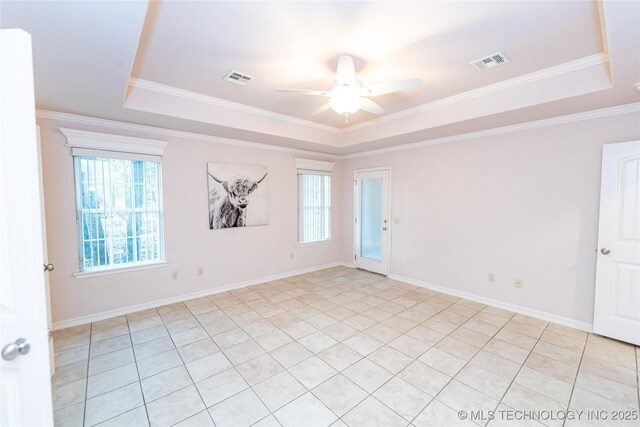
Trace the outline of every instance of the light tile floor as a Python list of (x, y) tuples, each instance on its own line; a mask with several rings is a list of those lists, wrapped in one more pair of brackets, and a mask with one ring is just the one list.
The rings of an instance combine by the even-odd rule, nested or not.
[[(548, 322), (409, 285), (363, 271), (338, 267), (178, 303), (54, 332), (57, 373), (52, 379), (56, 426), (297, 426), (408, 426), (488, 425), (592, 425), (594, 416), (607, 417), (601, 425), (638, 425), (640, 351), (637, 347)], [(471, 411), (484, 411), (484, 420), (470, 421)], [(461, 420), (457, 412), (465, 411), (469, 418)], [(631, 419), (616, 422), (613, 416)]]

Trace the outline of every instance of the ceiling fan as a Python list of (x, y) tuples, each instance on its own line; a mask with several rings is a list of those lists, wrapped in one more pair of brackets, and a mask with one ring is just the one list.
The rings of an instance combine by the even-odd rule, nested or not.
[(368, 98), (391, 93), (408, 90), (418, 87), (422, 82), (420, 78), (384, 82), (363, 87), (360, 81), (356, 79), (354, 62), (352, 56), (342, 55), (338, 59), (336, 82), (330, 91), (325, 91), (301, 89), (276, 89), (276, 91), (327, 97), (329, 101), (314, 112), (313, 116), (320, 114), (330, 109), (345, 116), (345, 123), (349, 122), (348, 117), (360, 109), (376, 114), (381, 114), (384, 110), (380, 105)]

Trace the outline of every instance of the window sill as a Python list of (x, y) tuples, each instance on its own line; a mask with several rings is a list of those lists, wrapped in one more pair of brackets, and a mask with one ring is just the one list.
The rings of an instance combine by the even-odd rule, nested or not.
[(321, 245), (331, 243), (334, 241), (331, 239), (327, 240), (325, 240), (312, 242), (306, 243), (297, 243), (296, 246), (299, 247), (305, 247), (310, 246)]
[(99, 276), (115, 274), (148, 269), (163, 267), (168, 265), (170, 263), (167, 261), (158, 261), (156, 262), (144, 263), (133, 265), (121, 267), (114, 267), (97, 270), (84, 271), (80, 272), (73, 273), (73, 276), (77, 279), (81, 279)]

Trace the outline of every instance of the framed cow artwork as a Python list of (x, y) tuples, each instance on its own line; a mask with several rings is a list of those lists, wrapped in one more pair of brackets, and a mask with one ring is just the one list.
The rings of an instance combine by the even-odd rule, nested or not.
[(208, 180), (209, 215), (209, 229), (219, 229), (263, 225), (267, 225), (269, 221), (269, 211), (268, 170), (266, 166), (217, 163), (208, 162), (207, 166)]

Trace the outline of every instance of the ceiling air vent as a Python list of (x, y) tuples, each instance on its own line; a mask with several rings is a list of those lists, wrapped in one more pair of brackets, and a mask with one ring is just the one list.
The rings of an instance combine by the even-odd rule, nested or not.
[(224, 77), (223, 80), (236, 84), (243, 86), (247, 86), (250, 81), (254, 79), (254, 77), (234, 70), (230, 70)]
[(495, 53), (483, 58), (470, 62), (470, 64), (474, 66), (478, 71), (483, 71), (503, 64), (509, 62), (508, 58), (501, 52), (497, 52)]

